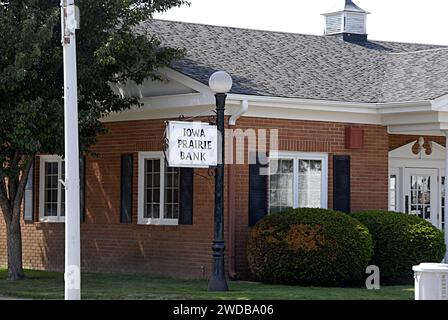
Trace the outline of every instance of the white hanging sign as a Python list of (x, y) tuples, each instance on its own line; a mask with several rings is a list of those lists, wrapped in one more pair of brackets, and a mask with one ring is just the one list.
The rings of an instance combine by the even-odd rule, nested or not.
[(206, 168), (217, 165), (218, 135), (216, 126), (198, 122), (169, 121), (167, 125), (167, 131), (168, 147), (166, 153), (167, 160), (170, 167)]

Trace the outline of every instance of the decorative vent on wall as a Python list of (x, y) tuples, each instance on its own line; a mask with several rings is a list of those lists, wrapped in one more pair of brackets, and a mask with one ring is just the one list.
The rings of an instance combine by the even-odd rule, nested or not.
[(346, 127), (345, 130), (345, 148), (348, 149), (361, 149), (363, 148), (364, 138), (364, 131), (362, 128), (352, 127)]

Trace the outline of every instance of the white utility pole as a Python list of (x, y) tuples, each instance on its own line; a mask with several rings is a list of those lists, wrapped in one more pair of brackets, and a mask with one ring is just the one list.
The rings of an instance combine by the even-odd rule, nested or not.
[(65, 283), (65, 300), (80, 300), (80, 284), (81, 280), (80, 263), (80, 225), (79, 160), (78, 117), (77, 81), (76, 52), (76, 42), (75, 31), (77, 28), (76, 8), (73, 0), (61, 0), (61, 19), (64, 74), (65, 147), (65, 273), (64, 277)]
[(444, 263), (448, 265), (448, 131), (444, 131), (446, 141), (445, 148), (445, 172), (444, 191), (445, 195), (444, 200), (444, 227), (445, 241), (447, 248), (447, 250), (445, 254), (445, 258)]

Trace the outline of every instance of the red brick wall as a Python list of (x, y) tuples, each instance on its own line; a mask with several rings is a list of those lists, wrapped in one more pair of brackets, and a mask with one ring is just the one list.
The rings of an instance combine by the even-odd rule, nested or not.
[[(328, 188), (328, 207), (332, 209), (333, 197), (333, 160), (332, 155), (351, 155), (351, 207), (353, 211), (372, 209), (387, 209), (388, 203), (387, 177), (388, 173), (388, 135), (385, 127), (370, 125), (360, 125), (364, 130), (364, 148), (357, 150), (345, 150), (345, 124), (339, 123), (303, 121), (292, 121), (250, 118), (243, 118), (238, 121), (238, 128), (279, 129), (279, 150), (286, 151), (317, 152), (329, 153)], [(236, 272), (244, 277), (249, 276), (246, 258), (246, 245), (251, 230), (247, 225), (248, 218), (247, 214), (248, 202), (248, 165), (238, 165), (236, 171), (236, 183), (238, 187), (236, 195)]]
[[(207, 176), (207, 170), (195, 170), (194, 221), (193, 226), (137, 226), (137, 209), (138, 151), (160, 151), (164, 126), (163, 120), (146, 120), (106, 124), (110, 132), (100, 138), (94, 149), (98, 157), (88, 156), (86, 164), (86, 221), (81, 225), (82, 241), (82, 264), (85, 271), (138, 272), (160, 275), (201, 278), (209, 275), (211, 264), (211, 243), (213, 238), (214, 178)], [(279, 129), (280, 151), (323, 152), (329, 153), (329, 207), (332, 207), (332, 154), (351, 155), (352, 183), (351, 207), (354, 211), (366, 209), (387, 208), (387, 181), (389, 140), (385, 127), (364, 124), (364, 148), (360, 150), (346, 150), (344, 144), (344, 124), (339, 123), (240, 118), (237, 128)], [(62, 270), (64, 257), (64, 224), (38, 222), (38, 193), (35, 199), (35, 222), (23, 225), (24, 261), (26, 268)], [(237, 274), (241, 277), (248, 277), (245, 249), (250, 230), (248, 226), (248, 165), (235, 165), (235, 213), (236, 217), (235, 236), (235, 261)], [(134, 153), (133, 206), (133, 223), (129, 225), (120, 224), (120, 156), (124, 153)], [(0, 265), (6, 265), (6, 248), (4, 225), (0, 221)], [(228, 211), (225, 222), (226, 228), (225, 236), (228, 240)], [(35, 190), (39, 190), (36, 171)]]

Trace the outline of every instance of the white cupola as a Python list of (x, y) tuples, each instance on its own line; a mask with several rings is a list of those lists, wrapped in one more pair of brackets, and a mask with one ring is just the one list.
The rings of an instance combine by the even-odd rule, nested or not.
[(351, 0), (345, 0), (345, 6), (343, 10), (324, 14), (326, 26), (325, 29), (325, 35), (336, 35), (347, 41), (360, 42), (367, 41), (367, 36), (366, 23), (368, 12), (358, 6)]

